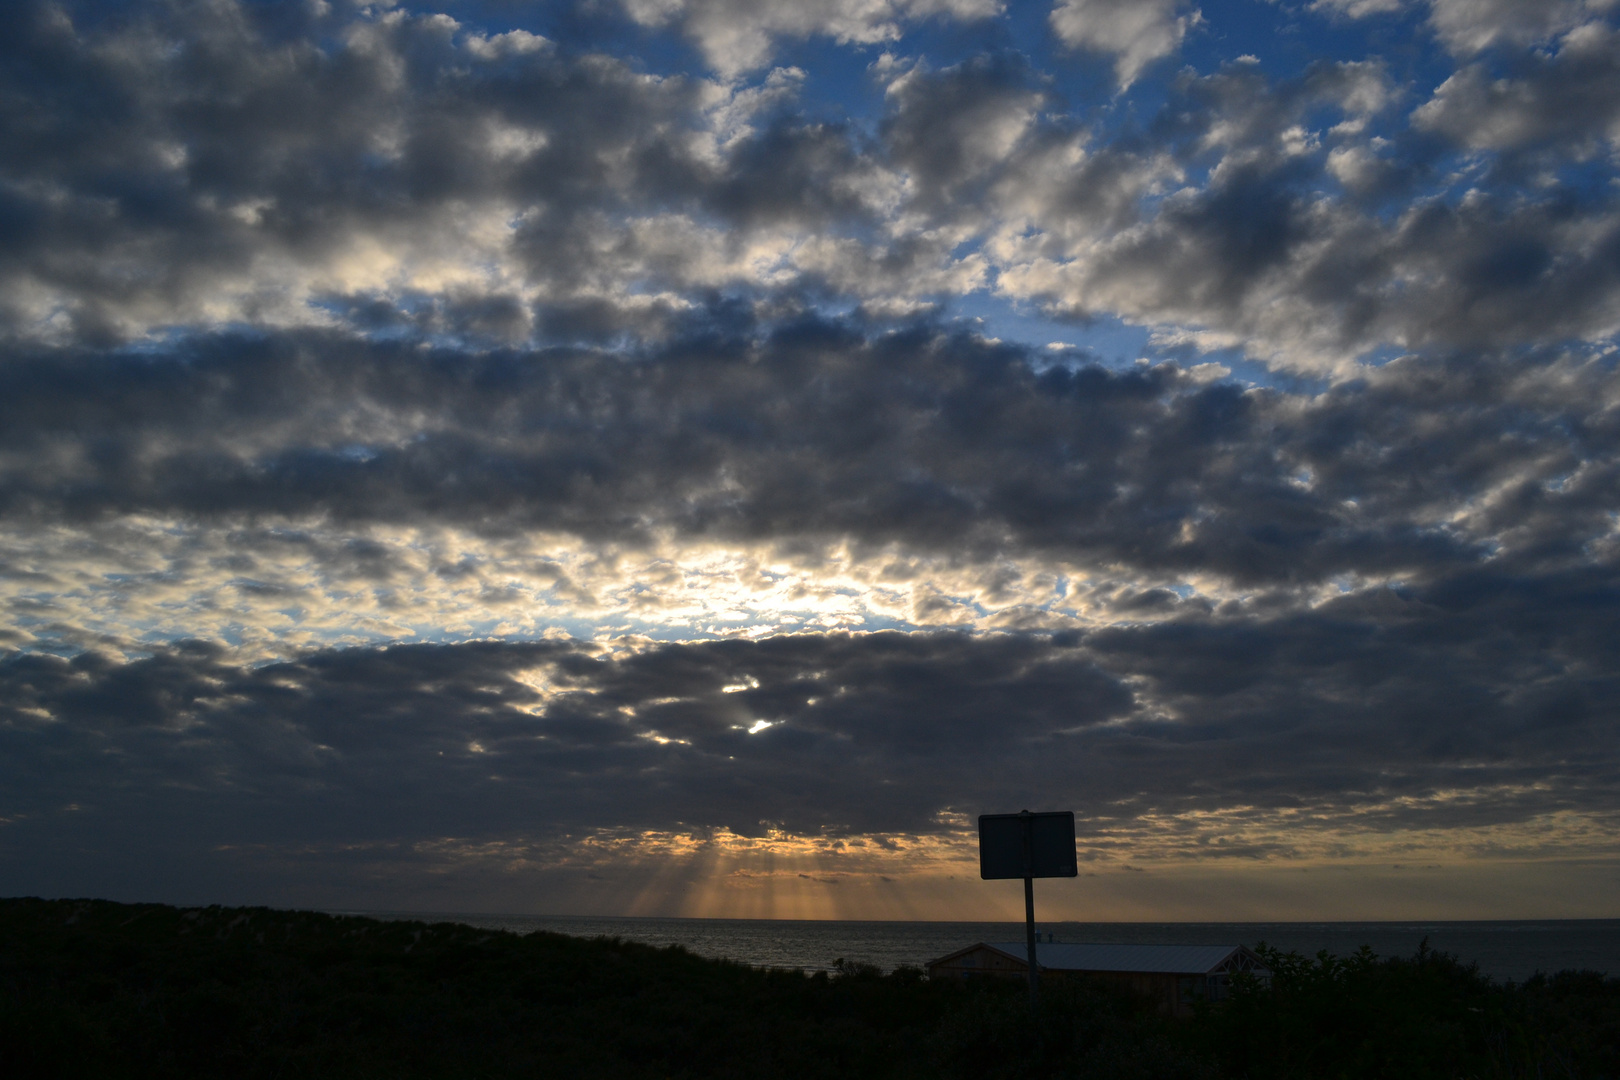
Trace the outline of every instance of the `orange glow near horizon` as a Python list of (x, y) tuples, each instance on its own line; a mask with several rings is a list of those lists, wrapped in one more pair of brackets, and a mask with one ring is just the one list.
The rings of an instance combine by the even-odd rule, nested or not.
[[(1370, 920), (1416, 918), (1614, 917), (1612, 857), (1603, 821), (1558, 819), (1471, 831), (1348, 832), (1323, 822), (1308, 828), (1294, 811), (1262, 824), (1269, 815), (1251, 812), (1138, 818), (1135, 822), (1083, 823), (1079, 878), (1041, 880), (1036, 888), (1038, 920), (1056, 922)], [(936, 834), (809, 837), (773, 830), (747, 837), (725, 829), (681, 831), (603, 831), (550, 843), (479, 844), (448, 841), (415, 849), (445, 863), (447, 877), (474, 868), (495, 869), (511, 883), (514, 903), (526, 894), (558, 913), (791, 920), (1020, 921), (1023, 892), (1016, 882), (979, 880), (976, 832), (957, 814)], [(1236, 816), (1250, 833), (1247, 845), (1209, 843), (1208, 829), (1232, 830)], [(1535, 848), (1556, 833), (1569, 842)], [(1286, 849), (1276, 841), (1294, 823)], [(1221, 854), (1223, 847), (1262, 854)]]

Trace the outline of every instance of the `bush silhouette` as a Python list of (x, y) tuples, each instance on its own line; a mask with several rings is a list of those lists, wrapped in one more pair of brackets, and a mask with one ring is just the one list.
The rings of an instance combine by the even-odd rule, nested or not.
[(1034, 1014), (1022, 980), (930, 981), (915, 967), (884, 974), (873, 965), (841, 958), (830, 973), (768, 970), (612, 939), (492, 932), (449, 923), (395, 922), (303, 912), (17, 899), (0, 901), (0, 1063), (8, 1080), (42, 1077), (528, 1077), (544, 1075), (615, 1078), (780, 1077), (1074, 1078), (1164, 1080), (1374, 1077), (1620, 1077), (1620, 980), (1573, 971), (1500, 986), (1450, 956), (1421, 948), (1414, 957), (1382, 960), (1365, 950), (1344, 958), (1260, 950), (1275, 974), (1271, 986), (1240, 978), (1229, 1001), (1204, 1007), (1191, 1023), (1163, 1018), (1149, 1002), (1083, 978), (1047, 980)]

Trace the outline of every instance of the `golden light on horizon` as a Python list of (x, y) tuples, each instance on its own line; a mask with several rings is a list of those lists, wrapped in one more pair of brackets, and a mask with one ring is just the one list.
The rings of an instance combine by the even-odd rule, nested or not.
[[(1051, 922), (1222, 921), (1288, 920), (1304, 909), (1337, 919), (1432, 918), (1444, 910), (1488, 913), (1506, 904), (1527, 914), (1554, 904), (1571, 917), (1597, 917), (1604, 908), (1602, 883), (1617, 845), (1614, 815), (1575, 817), (1564, 815), (1514, 828), (1373, 830), (1349, 839), (1325, 816), (1313, 827), (1299, 813), (1262, 814), (1253, 810), (1144, 817), (1137, 823), (1080, 820), (1081, 877), (1037, 882), (1038, 919)], [(465, 845), (447, 840), (436, 851), (456, 865), (502, 862), (516, 887), (528, 875), (595, 874), (602, 885), (581, 891), (598, 910), (624, 915), (727, 919), (1019, 921), (1023, 916), (1021, 887), (978, 878), (977, 834), (957, 813), (943, 832), (929, 835), (803, 836), (768, 828), (751, 837), (727, 830), (602, 830), (550, 844)], [(1245, 821), (1244, 845), (1230, 841), (1234, 819)]]

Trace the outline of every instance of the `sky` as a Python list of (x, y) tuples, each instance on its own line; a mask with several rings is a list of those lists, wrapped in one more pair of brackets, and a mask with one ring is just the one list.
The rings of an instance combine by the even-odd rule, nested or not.
[(977, 814), (1074, 810), (1081, 876), (1037, 885), (1040, 918), (1096, 921), (1620, 917), (1620, 2), (1609, 0), (576, 0), (13, 2), (0, 5), (0, 894), (359, 909), (766, 918), (991, 919), (1022, 917), (1021, 886), (977, 879)]

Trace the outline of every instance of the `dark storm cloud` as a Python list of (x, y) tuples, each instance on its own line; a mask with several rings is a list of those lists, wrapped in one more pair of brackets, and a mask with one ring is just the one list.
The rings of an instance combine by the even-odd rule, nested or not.
[(1493, 826), (1564, 810), (1599, 813), (1612, 806), (1620, 780), (1614, 728), (1620, 685), (1614, 674), (1617, 583), (1611, 573), (1576, 572), (1535, 581), (1474, 570), (1418, 590), (1368, 589), (1305, 613), (1188, 615), (1150, 627), (1117, 627), (1079, 636), (809, 635), (660, 646), (610, 653), (572, 643), (424, 645), (326, 652), (250, 669), (216, 647), (184, 644), (134, 662), (13, 654), (0, 663), (6, 844), (37, 843), (77, 821), (181, 822), (184, 843), (363, 842), (597, 829), (784, 828), (797, 834), (931, 833), (942, 809), (971, 813), (1042, 796), (1101, 821), (1247, 807), (1270, 811), (1307, 807), (1336, 829)]
[(1610, 532), (1620, 434), (1608, 407), (1616, 379), (1608, 363), (1475, 357), (1447, 362), (1405, 361), (1314, 398), (1196, 381), (1171, 364), (1127, 370), (1040, 368), (1021, 350), (927, 327), (863, 338), (847, 324), (807, 321), (763, 338), (700, 334), (637, 360), (599, 352), (436, 353), (330, 335), (193, 339), (168, 354), (47, 352), (0, 367), (0, 505), (13, 520), (94, 520), (121, 513), (173, 513), (226, 523), (248, 516), (450, 525), (498, 534), (537, 527), (636, 543), (650, 528), (730, 541), (841, 540), (971, 553), (1100, 558), (1143, 569), (1209, 571), (1246, 582), (1308, 581), (1343, 572), (1426, 574), (1506, 552), (1516, 558), (1570, 557)]

